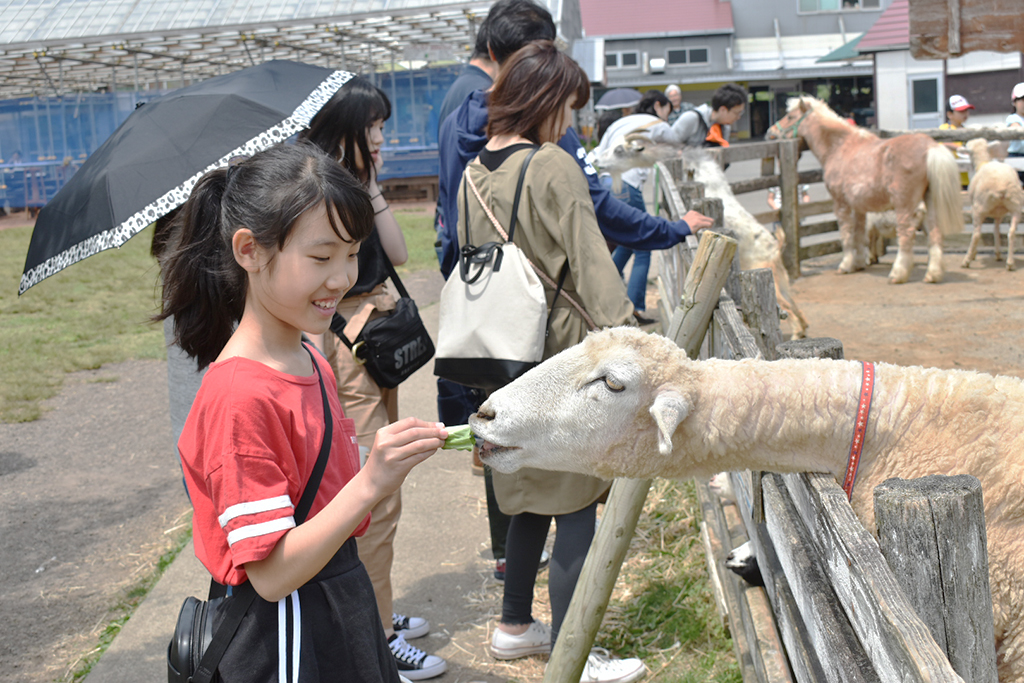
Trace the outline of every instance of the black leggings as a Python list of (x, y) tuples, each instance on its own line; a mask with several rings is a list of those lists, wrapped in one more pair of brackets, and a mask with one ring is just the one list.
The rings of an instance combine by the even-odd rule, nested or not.
[[(506, 544), (506, 569), (501, 622), (510, 625), (532, 624), (532, 604), (537, 572), (552, 516), (529, 513), (522, 513), (512, 516)], [(574, 513), (553, 516), (556, 523), (556, 535), (549, 570), (549, 593), (552, 615), (552, 646), (556, 641), (558, 632), (563, 621), (586, 556), (594, 536), (597, 501)]]

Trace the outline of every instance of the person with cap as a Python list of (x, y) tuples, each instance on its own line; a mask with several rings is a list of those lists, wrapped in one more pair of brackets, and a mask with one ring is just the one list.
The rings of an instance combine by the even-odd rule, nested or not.
[[(1024, 127), (1024, 82), (1015, 84), (1011, 94), (1011, 100), (1014, 112), (1008, 116), (1005, 122), (1008, 127)], [(1008, 156), (1016, 157), (1020, 157), (1024, 156), (1024, 140), (1014, 140), (1009, 143), (1008, 150)], [(1018, 174), (1022, 181), (1024, 181), (1024, 171), (1018, 170)]]
[[(946, 115), (947, 122), (940, 125), (940, 129), (949, 130), (962, 129), (969, 116), (970, 110), (976, 109), (966, 98), (960, 95), (953, 95), (947, 100)], [(958, 150), (964, 146), (964, 141), (943, 143), (959, 156)], [(962, 187), (967, 188), (969, 181), (969, 173), (962, 170), (960, 177)]]

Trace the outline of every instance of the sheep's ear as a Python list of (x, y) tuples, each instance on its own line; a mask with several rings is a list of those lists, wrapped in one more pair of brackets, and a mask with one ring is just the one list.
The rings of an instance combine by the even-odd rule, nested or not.
[(660, 453), (665, 456), (673, 452), (672, 436), (680, 422), (686, 418), (690, 409), (690, 405), (682, 395), (675, 391), (661, 391), (655, 399), (649, 411), (653, 418), (659, 430), (658, 440)]

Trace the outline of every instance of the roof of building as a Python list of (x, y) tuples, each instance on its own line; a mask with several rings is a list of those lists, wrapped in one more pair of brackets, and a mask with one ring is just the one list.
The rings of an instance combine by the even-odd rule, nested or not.
[(364, 72), (398, 60), (451, 60), (469, 55), (477, 28), (494, 0), (231, 0), (0, 0), (0, 99), (24, 96), (63, 94), (100, 88), (138, 89), (138, 84), (195, 81), (271, 59), (290, 59)]
[(731, 3), (717, 0), (674, 0), (667, 2), (660, 0), (631, 0), (627, 3), (617, 0), (579, 0), (584, 32), (587, 37), (613, 36), (617, 38), (669, 35), (680, 36), (734, 31)]
[(908, 49), (910, 45), (909, 12), (908, 0), (893, 0), (890, 6), (881, 14), (876, 22), (862, 37), (856, 49), (861, 53)]

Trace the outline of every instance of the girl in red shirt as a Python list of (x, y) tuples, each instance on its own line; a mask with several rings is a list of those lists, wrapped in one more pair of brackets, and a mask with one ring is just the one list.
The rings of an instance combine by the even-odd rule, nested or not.
[[(336, 162), (309, 144), (276, 146), (230, 168), (209, 173), (199, 181), (183, 209), (165, 262), (162, 317), (174, 316), (175, 341), (207, 371), (178, 443), (183, 469), (194, 510), (193, 528), (196, 553), (216, 581), (233, 587), (249, 580), (258, 594), (220, 662), (219, 673), (223, 683), (269, 681), (311, 683), (400, 680), (377, 613), (372, 586), (358, 557), (354, 537), (367, 527), (369, 511), (379, 500), (397, 490), (412, 467), (431, 456), (447, 435), (442, 425), (408, 417), (379, 430), (365, 466), (361, 469), (352, 421), (343, 417), (331, 366), (302, 343), (303, 332), (319, 336), (327, 331), (337, 303), (358, 277), (357, 253), (374, 225), (370, 195)], [(293, 513), (315, 463), (325, 432), (323, 402), (314, 361), (324, 379), (334, 422), (329, 461), (306, 522), (296, 526)]]

